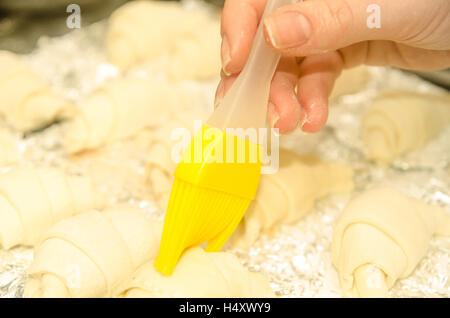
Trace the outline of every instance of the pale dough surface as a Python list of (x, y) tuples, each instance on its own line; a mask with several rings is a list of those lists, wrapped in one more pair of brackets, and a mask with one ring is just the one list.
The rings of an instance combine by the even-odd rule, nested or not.
[(241, 265), (237, 257), (228, 253), (206, 253), (202, 248), (196, 247), (190, 249), (183, 255), (172, 276), (168, 277), (162, 275), (154, 269), (153, 262), (157, 254), (163, 223), (147, 218), (141, 210), (127, 206), (108, 207), (104, 212), (92, 211), (77, 215), (58, 222), (43, 235), (36, 249), (35, 258), (28, 272), (29, 278), (25, 287), (25, 297), (109, 297), (113, 296), (126, 297), (274, 297), (268, 281), (263, 275), (249, 272)]
[(154, 1), (133, 1), (122, 6), (111, 15), (105, 43), (106, 50), (110, 61), (121, 69), (126, 69), (137, 63), (155, 60), (165, 60), (168, 74), (170, 78), (175, 80), (192, 79), (204, 79), (212, 77), (218, 77), (221, 68), (220, 55), (220, 19), (212, 17), (206, 12), (183, 9), (179, 3)]
[(181, 104), (190, 102), (188, 97), (181, 90), (177, 90), (175, 86), (163, 81), (155, 79), (147, 79), (135, 77), (129, 77), (122, 79), (114, 80), (98, 88), (80, 102), (76, 110), (72, 115), (65, 128), (64, 139), (65, 148), (70, 153), (75, 153), (83, 150), (98, 148), (110, 142), (130, 136), (147, 127), (155, 127), (165, 122), (169, 115), (170, 111)]
[(33, 246), (37, 243), (43, 232), (50, 228), (52, 224), (60, 220), (96, 207), (101, 207), (102, 203), (100, 197), (96, 195), (92, 182), (88, 177), (70, 176), (57, 169), (43, 168), (35, 168), (16, 166), (7, 172), (0, 175), (0, 247), (7, 249), (20, 244)]
[(312, 210), (317, 200), (331, 194), (348, 193), (353, 190), (353, 171), (351, 167), (343, 164), (324, 162), (312, 155), (299, 155), (291, 151), (280, 148), (280, 168), (275, 174), (262, 175), (256, 196), (238, 227), (231, 237), (230, 242), (234, 247), (247, 248), (253, 244), (262, 232), (267, 232), (279, 224), (288, 224), (299, 220), (307, 213)]
[(16, 163), (18, 159), (19, 153), (18, 155), (18, 150), (15, 144), (13, 137), (9, 131), (0, 128), (0, 167), (5, 166)]
[(187, 250), (182, 256), (171, 276), (165, 276), (158, 272), (155, 268), (152, 261), (145, 264), (134, 274), (132, 280), (119, 295), (121, 297), (144, 298), (149, 297), (216, 298), (269, 297), (276, 297), (273, 292), (266, 277), (260, 274), (248, 272), (241, 264), (238, 258), (233, 254), (222, 252), (208, 253), (198, 246)]
[(173, 156), (180, 156), (183, 152), (182, 143), (189, 144), (194, 134), (194, 120), (203, 120), (207, 117), (207, 112), (197, 109), (184, 109), (180, 108), (177, 112), (173, 111), (168, 122), (165, 125), (150, 131), (143, 131), (139, 137), (148, 149), (147, 174), (147, 181), (153, 192), (157, 201), (161, 208), (166, 209), (169, 198), (173, 179), (173, 174), (177, 165)]
[(0, 51), (0, 113), (12, 127), (19, 131), (24, 132), (38, 129), (56, 120), (64, 117), (64, 113), (72, 107), (70, 103), (53, 92), (46, 82), (28, 66), (16, 55), (7, 51)]
[(331, 101), (335, 100), (342, 96), (349, 94), (353, 94), (358, 92), (362, 90), (368, 83), (370, 79), (370, 73), (367, 67), (362, 65), (354, 68), (344, 70), (340, 75), (335, 82), (330, 98)]
[(437, 135), (440, 131), (450, 123), (450, 93), (442, 96), (427, 94), (423, 94), (405, 91), (388, 91), (376, 98), (372, 105), (368, 108), (363, 117), (362, 124), (362, 136), (367, 152), (368, 158), (383, 163), (388, 163), (397, 157), (401, 155), (421, 147), (431, 139)]
[[(280, 149), (280, 166), (278, 172), (272, 175), (262, 175), (255, 199), (251, 204), (240, 224), (230, 239), (231, 244), (237, 247), (247, 248), (257, 239), (261, 232), (268, 231), (278, 224), (283, 223), (291, 223), (297, 221), (313, 208), (316, 201), (330, 194), (350, 192), (353, 188), (353, 170), (347, 165), (323, 162), (313, 156), (301, 156), (285, 149)], [(176, 165), (172, 159), (172, 153), (174, 144), (169, 138), (167, 132), (150, 144), (149, 151), (149, 158), (147, 170), (149, 185), (152, 189), (162, 209), (165, 209), (169, 198), (173, 180), (173, 175)], [(182, 127), (183, 121), (179, 120), (173, 125)]]
[(58, 222), (44, 234), (39, 245), (36, 249), (34, 260), (28, 272), (29, 276), (24, 293), (24, 297), (111, 297), (120, 285), (130, 278), (134, 271), (141, 265), (151, 258), (156, 256), (163, 224), (151, 220), (139, 209), (126, 206), (109, 207), (103, 212), (93, 211), (84, 213)]
[(372, 297), (377, 296), (386, 297), (388, 290), (398, 278), (408, 277), (426, 253), (433, 234), (450, 236), (450, 216), (441, 208), (429, 205), (417, 199), (408, 197), (393, 188), (381, 187), (364, 192), (353, 199), (346, 207), (339, 218), (333, 234), (332, 247), (332, 261), (338, 272), (343, 295), (357, 297)]

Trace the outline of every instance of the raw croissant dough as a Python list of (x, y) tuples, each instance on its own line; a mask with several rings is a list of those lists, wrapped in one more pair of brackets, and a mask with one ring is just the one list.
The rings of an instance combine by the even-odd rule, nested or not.
[[(152, 131), (142, 138), (146, 144), (148, 150), (147, 173), (147, 179), (150, 187), (155, 197), (161, 208), (166, 208), (169, 199), (173, 178), (173, 173), (176, 167), (176, 164), (172, 157), (173, 148), (178, 146), (181, 141), (179, 138), (172, 140), (171, 136), (175, 129), (186, 129), (186, 133), (189, 132), (193, 137), (194, 120), (203, 120), (207, 114), (198, 109), (179, 109), (179, 112), (172, 114), (169, 121), (164, 125)], [(179, 154), (182, 154), (183, 150), (179, 147)], [(190, 142), (190, 137), (185, 141)]]
[(368, 157), (378, 162), (388, 163), (397, 157), (403, 154), (421, 147), (441, 131), (444, 127), (450, 123), (450, 94), (442, 96), (427, 94), (422, 94), (404, 91), (393, 91), (380, 95), (374, 102), (370, 108), (368, 108), (363, 117), (362, 126), (362, 137), (368, 153)]
[(212, 298), (275, 297), (273, 292), (266, 277), (261, 274), (248, 272), (241, 264), (238, 258), (233, 254), (221, 252), (213, 253), (206, 253), (201, 247), (194, 247), (186, 251), (181, 258), (171, 276), (165, 276), (159, 273), (154, 267), (153, 262), (149, 262), (144, 265), (134, 274), (132, 279), (123, 292), (118, 296), (135, 298), (154, 297), (160, 298), (170, 297), (193, 298)]
[(14, 141), (13, 137), (9, 132), (5, 130), (0, 128), (0, 167), (6, 166), (17, 162), (18, 158), (18, 152), (14, 143)]
[(353, 170), (348, 166), (336, 163), (326, 163), (313, 156), (301, 156), (285, 149), (280, 149), (280, 163), (279, 170), (274, 174), (262, 175), (256, 197), (245, 214), (241, 222), (231, 237), (230, 242), (234, 247), (247, 248), (251, 246), (261, 233), (269, 230), (279, 223), (291, 223), (297, 221), (313, 208), (316, 200), (331, 194), (350, 192), (353, 188)]
[(343, 211), (339, 218), (333, 234), (332, 249), (332, 261), (338, 272), (341, 286), (344, 296), (369, 297), (386, 297), (388, 289), (392, 286), (397, 279), (407, 277), (426, 253), (433, 234), (444, 235), (450, 235), (450, 217), (442, 208), (428, 205), (418, 199), (407, 197), (394, 188), (382, 187), (367, 191), (352, 200)]
[(0, 113), (12, 127), (19, 131), (24, 132), (38, 129), (52, 122), (63, 117), (66, 110), (71, 109), (72, 105), (56, 94), (50, 89), (48, 85), (39, 75), (34, 72), (14, 54), (6, 51), (0, 51)]
[(14, 167), (6, 173), (0, 175), (0, 247), (7, 249), (20, 244), (27, 245), (33, 245), (37, 243), (42, 233), (52, 226), (51, 225), (60, 220), (96, 207), (101, 207), (101, 200), (96, 196), (90, 179), (84, 177), (70, 176), (56, 169), (20, 167)]
[(362, 65), (354, 68), (344, 70), (340, 75), (335, 82), (330, 98), (331, 101), (335, 100), (340, 97), (344, 95), (357, 93), (361, 90), (366, 86), (370, 79), (370, 73), (367, 67)]
[(84, 213), (61, 221), (44, 234), (35, 252), (35, 258), (29, 270), (29, 278), (25, 286), (24, 297), (111, 297), (120, 285), (130, 278), (137, 267), (156, 255), (162, 228), (162, 223), (149, 220), (140, 209), (122, 206), (110, 208), (103, 212), (93, 211)]
[(91, 211), (60, 221), (44, 234), (35, 253), (35, 258), (29, 270), (29, 278), (25, 286), (24, 297), (109, 297), (113, 296), (130, 297), (172, 297), (181, 295), (185, 297), (264, 297), (273, 296), (267, 280), (260, 274), (248, 273), (235, 256), (227, 253), (206, 253), (200, 248), (193, 248), (184, 254), (171, 277), (164, 277), (154, 270), (152, 259), (156, 257), (163, 223), (149, 220), (140, 209), (123, 206), (116, 206), (103, 212)]
[[(312, 156), (300, 156), (288, 150), (280, 149), (280, 164), (279, 171), (272, 175), (262, 175), (255, 200), (250, 206), (240, 224), (230, 239), (231, 243), (235, 246), (243, 248), (249, 247), (258, 237), (260, 232), (269, 230), (278, 223), (285, 223), (297, 221), (306, 213), (312, 209), (316, 200), (333, 193), (343, 193), (350, 192), (353, 188), (353, 172), (351, 168), (345, 165), (334, 163), (325, 163)], [(149, 184), (152, 189), (161, 208), (166, 208), (173, 179), (173, 175), (176, 165), (172, 159), (171, 154), (174, 143), (169, 139), (170, 133), (166, 132), (162, 134), (152, 142), (149, 148), (149, 155), (147, 171)], [(182, 120), (173, 121), (174, 126), (183, 127)]]
[(207, 13), (184, 9), (177, 3), (154, 1), (133, 1), (116, 10), (111, 16), (106, 37), (106, 50), (111, 62), (122, 69), (126, 69), (136, 63), (153, 60), (165, 61), (167, 71), (170, 77), (175, 80), (192, 79), (203, 79), (219, 75), (221, 66), (220, 57), (220, 20), (212, 18)]
[(113, 81), (97, 89), (78, 105), (76, 112), (66, 126), (64, 143), (68, 152), (75, 153), (87, 149), (92, 149), (100, 147), (112, 141), (130, 136), (146, 127), (155, 126), (166, 121), (168, 110), (180, 104), (182, 99), (172, 86), (165, 82), (138, 78), (127, 78)]

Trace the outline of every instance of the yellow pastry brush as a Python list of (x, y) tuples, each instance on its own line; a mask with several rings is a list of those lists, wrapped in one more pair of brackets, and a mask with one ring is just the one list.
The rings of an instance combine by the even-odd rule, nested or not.
[[(280, 56), (267, 45), (263, 35), (262, 24), (260, 22), (247, 63), (219, 106), (193, 138), (190, 145), (183, 154), (182, 160), (177, 167), (165, 218), (159, 253), (155, 262), (156, 269), (167, 276), (171, 274), (184, 250), (207, 241), (206, 251), (212, 252), (220, 250), (236, 228), (254, 197), (258, 186), (261, 170), (262, 145), (258, 144), (257, 138), (249, 138), (249, 136), (257, 136), (258, 128), (266, 128), (267, 107), (271, 80), (276, 69)], [(283, 5), (291, 3), (293, 0), (268, 0), (263, 17)], [(246, 132), (245, 136), (239, 133)]]

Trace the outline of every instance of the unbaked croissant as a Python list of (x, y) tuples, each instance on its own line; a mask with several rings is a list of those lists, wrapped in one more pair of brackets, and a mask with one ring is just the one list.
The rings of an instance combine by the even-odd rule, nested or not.
[(220, 26), (219, 19), (212, 19), (208, 14), (197, 11), (183, 9), (178, 3), (151, 1), (133, 1), (122, 6), (111, 15), (105, 43), (108, 56), (110, 61), (122, 69), (126, 69), (137, 63), (166, 57), (167, 70), (170, 77), (177, 80), (188, 79), (203, 79), (213, 76), (218, 76), (220, 71)]
[(124, 282), (129, 279), (137, 268), (151, 258), (156, 256), (163, 224), (151, 220), (139, 209), (123, 206), (108, 208), (103, 212), (93, 211), (84, 213), (61, 221), (56, 224), (44, 234), (39, 245), (36, 249), (34, 260), (28, 272), (28, 280), (25, 286), (24, 297), (111, 297)]
[(276, 225), (290, 223), (297, 221), (313, 208), (317, 200), (331, 194), (350, 192), (353, 188), (353, 170), (348, 166), (342, 164), (321, 162), (316, 156), (306, 155), (301, 156), (285, 149), (280, 149), (280, 161), (278, 171), (274, 174), (262, 175), (255, 199), (250, 205), (241, 222), (231, 237), (230, 242), (234, 247), (246, 248), (250, 247), (262, 232), (268, 231)]
[(155, 269), (153, 262), (149, 262), (143, 265), (133, 276), (131, 281), (118, 296), (125, 297), (139, 298), (150, 297), (178, 297), (195, 298), (199, 297), (204, 298), (222, 298), (226, 297), (239, 298), (258, 297), (258, 298), (275, 296), (266, 277), (260, 274), (248, 272), (241, 264), (238, 258), (234, 254), (224, 252), (208, 253), (199, 247), (194, 247), (189, 249), (184, 253), (171, 276), (164, 276)]
[(188, 79), (201, 80), (207, 79), (215, 77), (219, 77), (221, 68), (220, 53), (220, 47), (221, 43), (219, 19), (216, 20), (205, 21), (203, 25), (198, 28), (187, 36), (174, 43), (172, 53), (167, 59), (167, 64), (168, 74), (171, 79), (179, 81)]
[(422, 94), (404, 91), (390, 91), (379, 96), (367, 110), (363, 116), (362, 125), (362, 137), (366, 147), (368, 158), (372, 159), (378, 162), (388, 163), (397, 157), (401, 155), (421, 147), (440, 132), (440, 131), (450, 123), (450, 94), (441, 96), (429, 94)]
[(0, 247), (7, 249), (20, 244), (27, 245), (33, 245), (37, 243), (41, 235), (57, 221), (102, 205), (101, 198), (97, 196), (90, 178), (75, 176), (69, 176), (57, 169), (43, 168), (33, 168), (17, 166), (5, 173), (0, 175)]
[(113, 81), (97, 89), (79, 104), (76, 112), (66, 126), (64, 144), (68, 152), (75, 153), (87, 149), (94, 149), (102, 146), (112, 141), (130, 136), (142, 129), (164, 123), (169, 109), (181, 102), (173, 88), (161, 81), (138, 78), (126, 78)]
[(335, 100), (342, 96), (349, 94), (353, 94), (358, 92), (362, 90), (368, 83), (370, 79), (370, 73), (367, 66), (362, 65), (354, 68), (344, 70), (337, 79), (334, 84), (333, 89), (330, 95), (330, 100)]
[[(256, 197), (245, 214), (243, 219), (230, 239), (231, 244), (237, 247), (247, 248), (256, 240), (261, 232), (269, 230), (279, 223), (290, 223), (298, 220), (314, 207), (315, 201), (332, 193), (347, 193), (353, 189), (353, 170), (346, 165), (334, 163), (325, 163), (313, 156), (301, 156), (285, 149), (280, 149), (280, 166), (278, 171), (271, 175), (262, 175)], [(174, 143), (168, 140), (170, 135), (166, 133), (165, 137), (158, 139), (150, 146), (147, 171), (149, 183), (162, 209), (166, 207), (170, 193), (174, 172), (176, 165), (172, 158), (172, 154)]]
[[(178, 156), (182, 155), (183, 151), (183, 143), (188, 146), (193, 135), (194, 125), (195, 120), (201, 121), (205, 117), (205, 113), (199, 110), (192, 109), (183, 111), (180, 109), (179, 113), (173, 113), (170, 119), (165, 125), (151, 131), (146, 138), (145, 145), (148, 149), (147, 166), (147, 181), (157, 201), (161, 208), (166, 208), (170, 194), (173, 178), (173, 172), (175, 171), (176, 165), (174, 154)], [(178, 129), (179, 134), (175, 133)]]
[(0, 51), (0, 113), (12, 127), (19, 131), (24, 132), (38, 129), (58, 119), (62, 118), (67, 110), (71, 109), (72, 105), (52, 91), (48, 85), (39, 75), (34, 72), (14, 54), (7, 51)]
[(332, 244), (332, 261), (338, 272), (343, 295), (357, 297), (386, 297), (389, 289), (397, 280), (409, 276), (418, 263), (426, 254), (431, 238), (434, 234), (450, 236), (450, 216), (441, 208), (426, 204), (420, 200), (406, 196), (394, 188), (381, 187), (367, 191), (356, 197), (348, 204), (340, 216), (334, 230)]

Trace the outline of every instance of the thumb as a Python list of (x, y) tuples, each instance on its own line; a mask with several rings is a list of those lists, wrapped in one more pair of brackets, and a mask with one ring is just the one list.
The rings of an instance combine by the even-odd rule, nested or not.
[(287, 55), (303, 56), (323, 53), (330, 50), (336, 50), (360, 42), (370, 40), (389, 40), (417, 47), (439, 50), (450, 49), (450, 38), (447, 34), (450, 30), (450, 22), (447, 16), (450, 9), (450, 0), (435, 0), (431, 3), (426, 0), (404, 0), (400, 1), (384, 0), (312, 0), (298, 3), (282, 7), (267, 17), (264, 22), (264, 30), (267, 42), (281, 53)]

